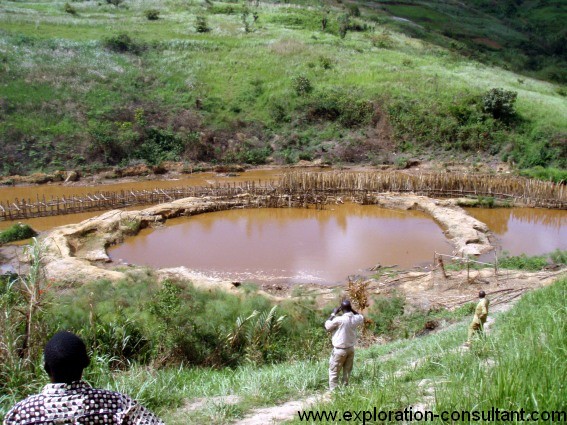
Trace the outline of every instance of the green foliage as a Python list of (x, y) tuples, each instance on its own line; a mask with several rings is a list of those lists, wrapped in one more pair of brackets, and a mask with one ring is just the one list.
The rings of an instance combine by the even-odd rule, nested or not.
[(153, 127), (145, 129), (144, 140), (140, 145), (132, 157), (145, 160), (149, 165), (156, 165), (169, 160), (178, 161), (186, 147), (186, 141), (176, 134), (171, 131)]
[(496, 119), (504, 121), (510, 121), (516, 114), (514, 103), (515, 104), (517, 97), (517, 92), (512, 91), (499, 88), (493, 88), (484, 94), (482, 99), (483, 105), (483, 111), (492, 115)]
[(361, 15), (360, 9), (358, 5), (353, 3), (349, 3), (347, 6), (348, 14), (351, 16), (356, 17), (360, 17)]
[(339, 35), (341, 39), (344, 39), (349, 29), (350, 23), (350, 17), (348, 14), (344, 14), (339, 17)]
[(265, 164), (268, 158), (272, 152), (272, 150), (269, 146), (263, 147), (244, 146), (235, 156), (236, 162), (244, 163), (254, 165), (258, 165)]
[(116, 7), (120, 6), (124, 1), (125, 0), (106, 0), (107, 4), (110, 4), (115, 6)]
[[(504, 158), (514, 162), (521, 168), (526, 168), (539, 169), (539, 167), (554, 167), (563, 168), (567, 167), (567, 145), (563, 134), (546, 131), (540, 131), (530, 134), (517, 134), (513, 140), (513, 144), (510, 150), (504, 157)], [(563, 173), (558, 173), (559, 178)]]
[(7, 229), (0, 232), (0, 244), (5, 244), (11, 242), (28, 239), (33, 237), (37, 235), (37, 232), (32, 229), (29, 225), (25, 224), (18, 223), (13, 225)]
[(543, 180), (552, 181), (556, 183), (567, 183), (567, 170), (563, 170), (555, 168), (549, 167), (536, 166), (536, 167), (528, 169), (522, 170), (520, 174), (523, 176), (535, 179)]
[(68, 3), (65, 3), (64, 8), (65, 13), (67, 13), (73, 15), (77, 15), (77, 11), (73, 6)]
[(381, 295), (374, 298), (373, 299), (367, 315), (372, 322), (371, 328), (372, 332), (390, 339), (403, 338), (409, 338), (424, 335), (440, 326), (440, 322), (443, 321), (451, 323), (469, 316), (474, 311), (475, 303), (468, 303), (458, 308), (453, 311), (449, 311), (443, 308), (424, 310), (416, 309), (405, 312), (406, 302), (405, 295), (395, 292), (389, 295)]
[[(348, 17), (347, 31), (368, 30), (377, 22), (380, 31), (351, 37), (346, 43), (337, 40), (346, 9), (278, 5), (262, 10), (262, 31), (252, 31), (242, 38), (241, 15), (249, 8), (248, 27), (253, 30), (254, 4), (227, 3), (166, 5), (177, 19), (144, 24), (147, 4), (133, 3), (110, 9), (114, 29), (128, 28), (129, 38), (115, 36), (108, 40), (108, 25), (95, 2), (81, 3), (81, 20), (61, 12), (65, 3), (33, 5), (16, 1), (1, 34), (0, 73), (8, 83), (0, 89), (0, 143), (3, 147), (0, 170), (3, 174), (28, 173), (33, 171), (124, 164), (141, 157), (136, 151), (151, 136), (150, 127), (173, 135), (186, 149), (169, 154), (152, 142), (144, 147), (143, 157), (154, 163), (161, 158), (177, 158), (187, 161), (238, 161), (236, 155), (249, 147), (228, 146), (236, 131), (247, 136), (236, 143), (252, 138), (282, 140), (270, 156), (276, 160), (295, 162), (299, 156), (336, 161), (366, 160), (377, 149), (415, 154), (426, 149), (436, 156), (449, 149), (457, 161), (470, 152), (479, 152), (482, 157), (497, 157), (523, 168), (554, 167), (560, 170), (567, 167), (565, 136), (563, 89), (510, 73), (495, 73), (477, 62), (488, 58), (470, 47), (478, 31), (499, 36), (478, 35), (504, 46), (493, 55), (535, 66), (531, 75), (558, 71), (561, 28), (552, 36), (542, 31), (540, 46), (554, 56), (543, 64), (541, 52), (515, 56), (516, 46), (502, 41), (499, 37), (538, 46), (538, 41), (518, 36), (517, 31), (481, 15), (471, 15), (480, 5), (464, 8), (456, 3), (384, 4), (386, 12), (411, 19), (419, 25), (395, 21), (365, 5), (362, 17)], [(369, 99), (376, 108), (371, 119), (348, 125), (306, 113), (316, 91), (343, 86), (360, 88), (360, 99)], [(507, 122), (484, 110), (483, 93), (493, 86), (521, 93), (514, 106), (518, 113)], [(195, 16), (209, 17), (213, 13), (220, 31), (204, 36), (187, 33), (195, 24)], [(307, 75), (313, 91), (297, 96), (288, 80), (295, 75)], [(377, 138), (363, 136), (363, 125), (373, 132), (377, 123), (391, 143), (371, 146)], [(140, 107), (147, 111), (144, 124), (133, 119), (133, 110)], [(250, 75), (258, 76), (264, 85), (249, 88)], [(543, 12), (539, 18), (556, 29), (557, 23)], [(423, 42), (409, 41), (401, 32), (425, 38)], [(434, 34), (448, 30), (458, 41)], [(27, 18), (31, 6), (38, 27)], [(464, 34), (447, 23), (462, 23)], [(117, 53), (143, 53), (143, 59)], [(478, 64), (470, 67), (469, 57)], [(53, 15), (61, 22), (55, 26)]]
[(45, 313), (45, 308), (50, 305), (50, 295), (48, 291), (50, 283), (45, 278), (42, 265), (43, 259), (43, 245), (34, 238), (33, 243), (25, 250), (30, 260), (30, 265), (28, 273), (24, 275), (9, 274), (0, 276), (0, 403), (4, 403), (8, 400), (13, 402), (26, 396), (31, 392), (35, 392), (42, 383), (46, 383), (45, 377), (36, 381), (36, 371), (41, 370), (41, 359), (42, 349), (50, 332), (50, 324)]
[(394, 321), (404, 313), (405, 297), (400, 294), (394, 294), (390, 296), (379, 296), (373, 299), (373, 302), (368, 312), (368, 316), (373, 322), (374, 327), (373, 331), (378, 334), (387, 334), (393, 330)]
[(211, 29), (210, 26), (209, 28), (207, 17), (203, 15), (197, 15), (195, 19), (195, 28), (196, 32), (201, 33), (206, 33), (212, 30)]
[(210, 14), (218, 14), (231, 15), (242, 14), (243, 10), (244, 10), (244, 6), (239, 5), (230, 3), (226, 4), (220, 3), (216, 3), (207, 9)]
[(313, 86), (309, 78), (303, 75), (297, 75), (292, 80), (292, 86), (295, 92), (299, 96), (305, 96), (313, 91)]
[(122, 33), (106, 38), (103, 43), (104, 47), (112, 51), (119, 53), (125, 53), (140, 54), (144, 50), (145, 46), (141, 43), (137, 42), (133, 39), (126, 33)]
[(329, 121), (337, 121), (344, 127), (351, 128), (367, 124), (373, 116), (374, 108), (372, 104), (369, 100), (365, 99), (362, 93), (355, 89), (347, 88), (336, 87), (323, 91), (318, 91), (307, 103), (306, 107), (308, 119), (312, 121), (326, 120)]
[(256, 310), (246, 317), (239, 316), (236, 321), (234, 328), (227, 336), (227, 341), (232, 348), (246, 346), (245, 353), (246, 360), (255, 364), (262, 364), (273, 359), (277, 347), (276, 340), (286, 316), (276, 316), (277, 306), (274, 306), (270, 311), (261, 313)]
[(157, 9), (148, 9), (144, 11), (144, 14), (148, 20), (157, 20), (159, 19), (160, 11)]
[[(103, 281), (89, 283), (61, 297), (58, 309), (47, 311), (53, 321), (64, 327), (84, 335), (97, 353), (113, 360), (113, 367), (123, 368), (130, 362), (159, 365), (184, 364), (219, 366), (235, 366), (246, 361), (270, 363), (291, 358), (303, 358), (316, 355), (320, 346), (319, 318), (317, 312), (303, 309), (310, 306), (307, 300), (297, 305), (281, 305), (277, 311), (266, 298), (250, 293), (244, 298), (221, 291), (201, 291), (182, 281), (166, 281), (160, 285), (151, 277), (137, 277), (135, 283), (126, 281), (115, 283)], [(311, 349), (296, 353), (292, 348), (300, 341), (308, 345)], [(235, 335), (235, 324), (240, 316), (242, 323), (242, 334)], [(292, 323), (279, 319), (282, 315), (294, 319)], [(234, 336), (234, 341), (227, 343), (228, 334)]]
[(567, 265), (567, 250), (561, 250), (557, 249), (550, 254), (550, 257), (554, 264)]
[[(461, 409), (473, 406), (475, 410), (488, 411), (493, 405), (506, 406), (514, 410), (564, 411), (567, 389), (564, 384), (564, 376), (567, 372), (567, 367), (562, 360), (567, 346), (565, 335), (567, 328), (567, 279), (563, 279), (549, 287), (528, 293), (516, 304), (512, 310), (498, 317), (494, 326), (494, 334), (483, 344), (472, 349), (470, 353), (447, 355), (438, 360), (444, 376), (454, 377), (446, 380), (435, 389), (437, 411)], [(489, 356), (491, 363), (491, 367), (479, 367), (479, 354)]]
[(391, 36), (388, 32), (382, 32), (384, 33), (377, 34), (373, 34), (369, 36), (371, 42), (373, 46), (378, 48), (389, 49), (393, 47), (394, 46), (394, 42)]
[(543, 269), (547, 264), (548, 266), (547, 256), (528, 256), (523, 254), (518, 256), (513, 256), (505, 255), (499, 259), (498, 263), (500, 268), (509, 269), (513, 269), (531, 271), (538, 271)]
[(320, 65), (323, 69), (328, 70), (333, 68), (333, 61), (330, 57), (326, 56), (320, 56), (318, 61)]

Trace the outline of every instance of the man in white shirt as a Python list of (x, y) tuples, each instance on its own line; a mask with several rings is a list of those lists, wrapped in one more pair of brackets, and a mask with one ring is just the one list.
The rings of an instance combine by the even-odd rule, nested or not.
[[(325, 323), (325, 328), (329, 331), (333, 331), (332, 342), (334, 348), (331, 355), (329, 365), (329, 387), (332, 392), (338, 385), (338, 380), (341, 368), (343, 372), (342, 382), (347, 386), (353, 366), (354, 354), (354, 347), (357, 341), (357, 328), (364, 323), (364, 317), (353, 309), (349, 300), (344, 300), (339, 307), (336, 307), (331, 315)], [(340, 316), (336, 316), (340, 311), (344, 313)]]

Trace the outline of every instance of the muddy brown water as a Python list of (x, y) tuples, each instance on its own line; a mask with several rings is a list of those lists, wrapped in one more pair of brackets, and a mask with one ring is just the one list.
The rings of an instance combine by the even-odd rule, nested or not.
[(171, 220), (162, 228), (145, 230), (121, 244), (109, 249), (109, 254), (113, 260), (162, 268), (183, 266), (207, 276), (239, 281), (302, 283), (328, 283), (343, 282), (349, 274), (369, 274), (369, 268), (378, 264), (385, 266), (397, 265), (406, 268), (431, 262), (435, 251), (449, 253), (452, 249), (438, 225), (426, 214), (416, 211), (398, 211), (382, 209), (376, 206), (349, 205), (330, 206), (325, 210), (288, 208), (282, 209), (249, 209), (224, 211)]
[[(494, 209), (466, 208), (469, 214), (486, 224), (495, 236), (494, 244), (498, 246), (497, 252), (507, 251), (511, 255), (519, 255), (523, 253), (527, 255), (539, 255), (549, 253), (557, 249), (567, 250), (567, 210), (556, 210), (529, 208), (498, 208)], [(487, 254), (487, 257), (494, 257), (494, 254)]]
[[(172, 236), (165, 236), (167, 229), (176, 229), (180, 246), (177, 251), (167, 256), (173, 258), (187, 252), (188, 240), (198, 248), (190, 250), (221, 264), (228, 264), (226, 271), (204, 262), (199, 267), (223, 276), (233, 272), (241, 280), (254, 274), (261, 274), (254, 264), (238, 269), (241, 260), (258, 257), (267, 265), (262, 272), (268, 278), (299, 281), (313, 275), (315, 279), (331, 281), (356, 273), (377, 263), (392, 264), (409, 267), (431, 261), (432, 251), (447, 252), (451, 250), (436, 224), (426, 216), (409, 218), (413, 213), (386, 211), (375, 208), (372, 214), (357, 212), (351, 207), (345, 208), (331, 207), (335, 211), (293, 210), (228, 211), (195, 217), (182, 227), (176, 228), (183, 218), (168, 222), (165, 228), (154, 232), (146, 231), (139, 237), (127, 240), (126, 245), (152, 245), (169, 246)], [(543, 254), (558, 249), (567, 249), (567, 211), (523, 208), (503, 209), (484, 209), (468, 208), (469, 214), (486, 223), (494, 233), (496, 245), (515, 256), (524, 253), (531, 255)], [(160, 179), (80, 186), (57, 184), (0, 188), (0, 201), (4, 202), (24, 198), (74, 196), (96, 192), (211, 185), (245, 181), (277, 181), (288, 169), (254, 170), (229, 176), (215, 173), (198, 173), (180, 176), (174, 179)], [(102, 210), (87, 213), (32, 219), (24, 221), (40, 232), (54, 227), (74, 223), (102, 214)], [(429, 221), (428, 236), (422, 236), (423, 228), (414, 235), (412, 225), (408, 225), (413, 219)], [(345, 259), (351, 251), (356, 251), (361, 262), (348, 263)], [(310, 264), (307, 259), (317, 256), (328, 257), (329, 265), (322, 262)], [(345, 263), (345, 270), (326, 274), (326, 270)], [(12, 225), (12, 221), (0, 221), (0, 231)], [(269, 254), (279, 262), (275, 266), (265, 259)], [(434, 249), (428, 245), (430, 237), (436, 240)], [(311, 245), (307, 248), (300, 242), (304, 237)], [(177, 259), (172, 266), (188, 265)], [(120, 246), (112, 250), (112, 256), (117, 256)], [(242, 237), (242, 225), (249, 230)], [(124, 258), (129, 263), (138, 260)], [(141, 251), (139, 246), (130, 250)], [(131, 209), (143, 209), (142, 205)], [(384, 243), (375, 243), (377, 238)], [(421, 254), (412, 254), (421, 249)]]
[[(163, 189), (179, 187), (189, 187), (210, 186), (246, 182), (264, 182), (277, 181), (288, 169), (259, 169), (238, 173), (220, 173), (208, 172), (188, 174), (182, 174), (175, 178), (142, 180), (138, 181), (123, 181), (114, 183), (96, 184), (91, 184), (87, 186), (80, 186), (83, 182), (69, 184), (59, 183), (40, 185), (18, 186), (12, 187), (8, 186), (0, 187), (0, 202), (4, 204), (17, 200), (30, 199), (33, 203), (38, 197), (47, 199), (64, 197), (81, 196), (103, 192), (116, 192), (132, 190), (142, 190)], [(31, 219), (24, 221), (38, 231), (43, 231), (58, 226), (75, 223), (85, 219), (100, 215), (103, 211), (93, 211), (84, 213)], [(13, 225), (14, 221), (0, 221), (0, 231)], [(142, 205), (137, 205), (132, 209), (143, 209)]]

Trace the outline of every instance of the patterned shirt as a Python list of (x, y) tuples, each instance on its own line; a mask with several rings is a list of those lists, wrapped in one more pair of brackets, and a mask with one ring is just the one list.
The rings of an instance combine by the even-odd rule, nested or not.
[(70, 425), (164, 425), (162, 421), (141, 405), (127, 396), (117, 392), (93, 388), (83, 381), (77, 381), (69, 384), (61, 383), (46, 385), (40, 394), (33, 395), (15, 405), (7, 414), (2, 424), (7, 425), (57, 425), (61, 424)]

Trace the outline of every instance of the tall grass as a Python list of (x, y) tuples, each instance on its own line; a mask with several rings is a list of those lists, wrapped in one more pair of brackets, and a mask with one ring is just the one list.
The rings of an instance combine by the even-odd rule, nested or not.
[(567, 396), (564, 377), (567, 373), (565, 358), (567, 343), (565, 336), (567, 329), (567, 279), (564, 278), (550, 287), (530, 293), (523, 297), (511, 311), (500, 316), (495, 326), (496, 330), (481, 349), (486, 351), (491, 363), (480, 362), (474, 351), (467, 355), (461, 356), (453, 355), (441, 361), (444, 372), (445, 385), (438, 387), (436, 395), (438, 410), (457, 410), (466, 409), (489, 410), (493, 407), (512, 410), (565, 411)]

